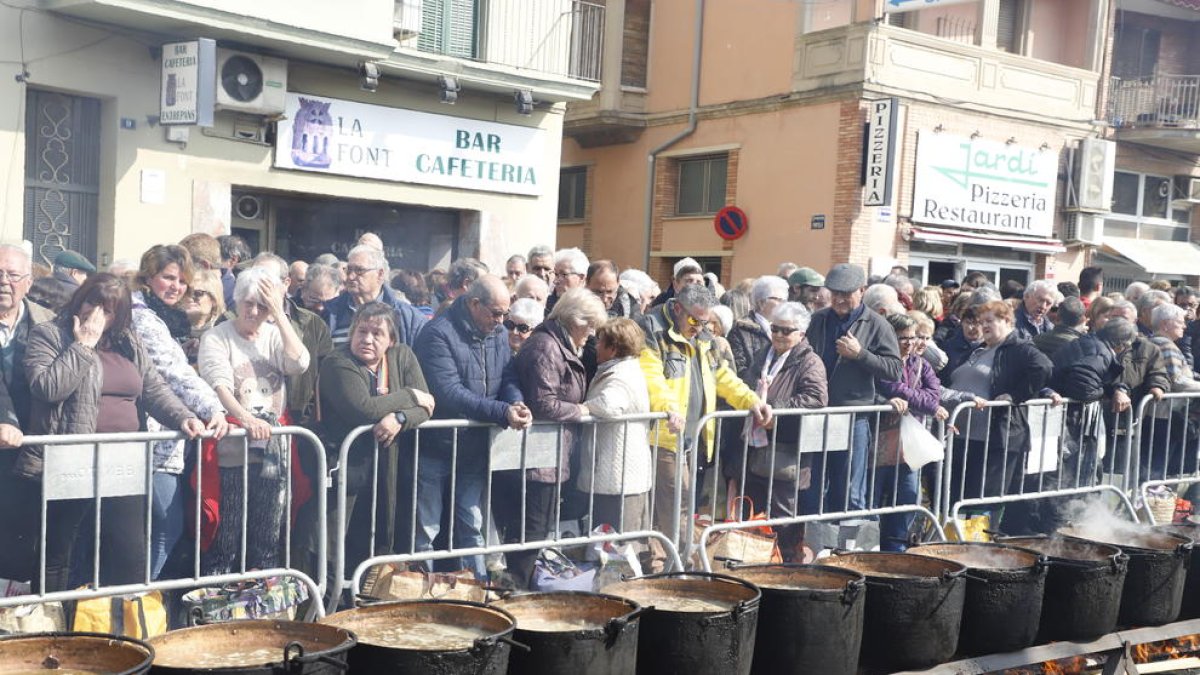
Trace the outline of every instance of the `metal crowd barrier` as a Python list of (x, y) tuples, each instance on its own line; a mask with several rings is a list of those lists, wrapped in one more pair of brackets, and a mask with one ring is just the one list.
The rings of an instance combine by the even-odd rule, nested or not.
[[(316, 532), (325, 532), (325, 491), (321, 488), (326, 471), (323, 446), (315, 434), (301, 427), (272, 427), (271, 436), (285, 436), (288, 449), (282, 470), (285, 481), (283, 528), (279, 550), (283, 564), (269, 569), (246, 569), (247, 538), (253, 536), (247, 516), (250, 445), (244, 429), (231, 429), (228, 437), (243, 439), (240, 547), (236, 572), (204, 575), (201, 571), (202, 472), (198, 472), (193, 518), (192, 575), (179, 578), (152, 578), (151, 563), (153, 555), (152, 521), (153, 479), (153, 450), (155, 441), (186, 439), (179, 432), (152, 432), (25, 436), (24, 446), (44, 446), (45, 460), (41, 483), (36, 561), (37, 567), (32, 594), (0, 597), (0, 608), (39, 603), (82, 600), (90, 598), (225, 585), (283, 576), (292, 576), (307, 587), (310, 597), (308, 620), (325, 615), (320, 601), (325, 589), (325, 537), (320, 537), (315, 559), (316, 579), (293, 566), (291, 547), (293, 532), (290, 516), (294, 498), (291, 471), (291, 437), (305, 439), (298, 446), (315, 452), (316, 475), (311, 477), (316, 505)], [(66, 500), (92, 500), (93, 540), (90, 546), (92, 573), (90, 581), (85, 588), (45, 592), (47, 531), (55, 525), (47, 520), (49, 503)], [(143, 500), (146, 563), (141, 582), (115, 585), (101, 584), (102, 499), (137, 496)], [(201, 438), (187, 442), (189, 450), (198, 468), (202, 451)], [(76, 541), (76, 553), (86, 542)], [(186, 532), (179, 543), (187, 541)]]
[[(639, 540), (656, 541), (661, 546), (667, 570), (684, 568), (674, 539), (649, 527), (625, 531), (621, 526), (625, 519), (625, 505), (622, 499), (613, 533), (592, 534), (596, 490), (577, 485), (574, 470), (568, 483), (554, 481), (551, 524), (543, 536), (531, 536), (526, 527), (531, 469), (557, 473), (564, 468), (564, 437), (570, 427), (578, 440), (595, 442), (597, 435), (620, 423), (628, 432), (630, 423), (664, 420), (665, 414), (655, 413), (604, 419), (586, 417), (570, 424), (536, 423), (526, 430), (501, 429), (491, 424), (460, 419), (427, 421), (398, 441), (403, 445), (409, 435), (412, 445), (401, 450), (397, 476), (388, 476), (396, 485), (398, 501), (408, 508), (397, 516), (392, 550), (381, 550), (379, 514), (381, 450), (375, 439), (371, 439), (367, 488), (355, 499), (368, 498), (367, 557), (355, 563), (348, 559), (347, 546), (352, 510), (349, 491), (349, 468), (355, 461), (354, 442), (374, 428), (370, 424), (356, 428), (343, 439), (333, 473), (336, 492), (332, 571), (328, 601), (330, 612), (337, 607), (346, 588), (359, 595), (369, 570), (384, 564), (428, 563), (455, 558), (470, 558), (540, 550), (549, 547), (575, 547), (597, 543)], [(417, 547), (417, 532), (429, 523), (418, 522), (418, 505), (424, 497), (420, 484), (422, 467), (446, 451), (444, 447), (429, 447), (428, 435), (439, 432), (451, 434), (449, 453), (449, 483), (444, 494), (439, 491), (443, 513), (450, 511), (449, 527), (442, 530), (447, 542), (443, 547)], [(459, 437), (469, 430), (486, 430), (488, 435), (481, 510), (483, 545), (461, 547), (456, 545), (455, 531), (459, 489), (459, 471), (470, 461), (477, 461), (480, 450)], [(495, 478), (503, 471), (510, 482), (519, 477), (519, 508), (509, 515), (519, 522), (519, 537), (508, 531), (505, 543), (495, 529)], [(587, 503), (580, 521), (583, 525), (573, 537), (561, 530), (564, 491), (579, 488)], [(651, 485), (647, 514), (653, 513), (653, 484), (656, 455), (652, 455), (648, 468)], [(620, 495), (625, 495), (625, 469), (622, 465)], [(591, 452), (593, 478), (595, 473), (596, 454)], [(624, 450), (628, 448), (629, 436), (626, 432)]]
[[(748, 411), (719, 411), (703, 416), (697, 428), (702, 429), (707, 422), (717, 420), (713, 465), (705, 470), (713, 472), (717, 481), (724, 479), (723, 464), (732, 464), (740, 495), (746, 496), (750, 482), (766, 489), (762, 504), (755, 503), (757, 511), (766, 512), (766, 520), (740, 520), (740, 514), (727, 514), (726, 522), (715, 522), (720, 489), (709, 489), (709, 503), (700, 509), (697, 485), (701, 484), (701, 436), (689, 442), (687, 459), (692, 480), (686, 523), (686, 534), (681, 544), (687, 560), (695, 551), (704, 570), (713, 571), (708, 552), (710, 539), (722, 532), (767, 526), (778, 528), (820, 521), (887, 518), (895, 516), (922, 516), (931, 527), (930, 535), (943, 539), (940, 527), (941, 462), (931, 463), (928, 507), (921, 500), (923, 470), (912, 472), (898, 454), (890, 459), (894, 464), (880, 465), (876, 460), (886, 448), (878, 431), (894, 410), (889, 404), (815, 409), (774, 409), (775, 424), (766, 433), (766, 446), (752, 448), (749, 434), (742, 433), (730, 446), (723, 442), (729, 432), (721, 420), (736, 420), (735, 427), (744, 426)], [(778, 437), (780, 421), (791, 417), (799, 417), (797, 442), (780, 451)], [(912, 503), (900, 503), (901, 475), (912, 474), (916, 484)], [(751, 476), (752, 453), (767, 457), (766, 476)], [(790, 480), (776, 478), (777, 462), (786, 461), (798, 469)], [(773, 515), (777, 489), (792, 493), (779, 508), (791, 515)], [(705, 509), (715, 520), (695, 535), (696, 517)], [(856, 427), (868, 436), (855, 451), (853, 436)], [(801, 488), (801, 463), (809, 469), (809, 487)], [(904, 532), (911, 531), (911, 521)]]
[[(947, 435), (943, 483), (945, 492), (941, 503), (948, 505), (946, 520), (960, 539), (965, 537), (960, 516), (963, 509), (982, 506), (1011, 507), (1019, 503), (1100, 493), (1112, 494), (1136, 522), (1137, 512), (1129, 497), (1130, 465), (1135, 461), (1137, 445), (1129, 441), (1136, 416), (1125, 413), (1116, 415), (1105, 414), (1104, 402), (1083, 403), (1064, 399), (1058, 405), (1048, 399), (1035, 399), (1016, 406), (1007, 401), (988, 401), (980, 408), (968, 401), (954, 408), (949, 419), (953, 433)], [(1020, 528), (1032, 527), (1036, 516), (1038, 526), (1049, 530), (1057, 515), (1049, 510), (1059, 508), (1062, 501), (1050, 503), (1035, 516), (1027, 511), (1014, 518)], [(1027, 435), (1029, 448), (1012, 450), (1010, 441), (1022, 432)], [(1025, 419), (1014, 421), (1015, 410), (1024, 414)], [(991, 527), (998, 529), (1005, 527), (994, 522)]]
[[(1140, 451), (1137, 455), (1138, 461), (1133, 462), (1134, 477), (1133, 482), (1142, 503), (1148, 504), (1151, 488), (1159, 486), (1175, 487), (1185, 483), (1200, 482), (1200, 434), (1196, 426), (1196, 420), (1200, 420), (1200, 392), (1165, 393), (1160, 401), (1148, 394), (1137, 403), (1137, 418), (1141, 420), (1136, 447)], [(1147, 508), (1151, 522), (1157, 523), (1153, 509)]]

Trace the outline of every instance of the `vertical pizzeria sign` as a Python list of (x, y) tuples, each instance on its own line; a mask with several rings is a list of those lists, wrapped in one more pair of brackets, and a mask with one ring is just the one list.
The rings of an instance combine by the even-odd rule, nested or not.
[(921, 131), (918, 137), (912, 222), (1047, 238), (1052, 237), (1059, 157), (1056, 153), (1018, 145)]
[(893, 172), (899, 103), (895, 98), (868, 101), (869, 119), (863, 167), (863, 206), (887, 206), (892, 204)]
[(285, 121), (280, 121), (276, 141), (274, 166), (278, 168), (513, 194), (542, 195), (551, 170), (544, 166), (545, 131), (535, 128), (440, 115), (327, 98), (288, 93)]

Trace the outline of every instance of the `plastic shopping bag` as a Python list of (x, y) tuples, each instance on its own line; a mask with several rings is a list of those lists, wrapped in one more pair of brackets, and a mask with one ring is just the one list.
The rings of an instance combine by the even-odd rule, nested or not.
[(921, 422), (911, 415), (902, 415), (899, 430), (903, 459), (912, 471), (918, 471), (927, 463), (944, 460), (944, 444), (927, 430)]

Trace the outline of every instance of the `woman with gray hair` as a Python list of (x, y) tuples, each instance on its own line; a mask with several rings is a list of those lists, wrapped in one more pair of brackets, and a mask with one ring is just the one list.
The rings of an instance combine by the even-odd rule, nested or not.
[[(823, 363), (805, 336), (811, 320), (811, 313), (799, 302), (784, 302), (773, 309), (769, 326), (770, 342), (755, 355), (747, 371), (753, 377), (757, 395), (777, 410), (825, 407), (828, 403), (827, 380)], [(753, 501), (756, 509), (768, 509), (771, 518), (797, 516), (797, 496), (800, 491), (811, 489), (811, 455), (801, 455), (799, 445), (802, 416), (784, 415), (776, 419), (773, 428), (767, 429), (748, 417), (743, 432), (748, 448), (743, 463), (743, 493)], [(780, 550), (786, 562), (806, 562), (811, 556), (803, 547), (804, 525), (789, 525), (777, 528)]]
[[(254, 266), (238, 275), (233, 291), (237, 317), (213, 327), (201, 339), (198, 364), (201, 377), (212, 385), (232, 422), (246, 429), (246, 439), (222, 438), (211, 457), (206, 450), (201, 466), (206, 517), (212, 518), (203, 525), (201, 566), (204, 574), (228, 573), (234, 570), (242, 540), (243, 522), (254, 535), (246, 538), (245, 569), (267, 569), (279, 566), (280, 538), (285, 510), (285, 489), (289, 472), (295, 473), (297, 467), (285, 437), (271, 435), (272, 427), (288, 424), (285, 385), (286, 378), (306, 371), (311, 358), (283, 308), (285, 290), (276, 270)], [(209, 510), (219, 510), (219, 518), (210, 516)], [(243, 491), (248, 499), (243, 506)]]
[(536, 300), (529, 298), (520, 298), (513, 302), (510, 307), (509, 314), (503, 324), (508, 334), (509, 344), (515, 356), (535, 329), (543, 322), (544, 314), (544, 306)]
[[(586, 370), (581, 357), (585, 343), (607, 319), (607, 311), (600, 299), (584, 287), (565, 291), (545, 321), (535, 328), (513, 360), (513, 366), (525, 402), (536, 420), (565, 424), (559, 436), (560, 450), (557, 466), (529, 470), (523, 476), (516, 472), (497, 473), (495, 481), (500, 498), (493, 500), (498, 521), (505, 527), (508, 541), (519, 541), (523, 528), (526, 540), (546, 538), (556, 527), (560, 519), (559, 497), (563, 491), (560, 485), (570, 479), (577, 431), (571, 425), (589, 412), (583, 404), (586, 392)], [(510, 567), (519, 584), (529, 584), (537, 551), (524, 551), (509, 554)], [(524, 528), (521, 519), (522, 493), (525, 505)]]
[[(1151, 442), (1142, 446), (1142, 480), (1158, 479), (1194, 471), (1197, 465), (1193, 457), (1185, 461), (1183, 447), (1191, 448), (1194, 456), (1195, 440), (1186, 438), (1187, 416), (1200, 408), (1187, 399), (1176, 399), (1152, 403), (1150, 415), (1155, 419), (1149, 422), (1150, 433), (1144, 435), (1151, 438)], [(1170, 393), (1200, 391), (1200, 384), (1177, 344), (1182, 338), (1186, 329), (1186, 310), (1173, 304), (1160, 304), (1149, 311), (1154, 334), (1149, 340), (1159, 348), (1170, 384)], [(1150, 295), (1156, 291), (1147, 291), (1143, 299)]]
[(776, 308), (787, 301), (789, 290), (788, 281), (774, 275), (765, 275), (759, 277), (754, 281), (750, 291), (750, 302), (752, 310), (746, 318), (737, 320), (727, 336), (733, 356), (735, 371), (743, 381), (752, 386), (757, 376), (750, 367), (755, 357), (771, 344), (770, 321)]

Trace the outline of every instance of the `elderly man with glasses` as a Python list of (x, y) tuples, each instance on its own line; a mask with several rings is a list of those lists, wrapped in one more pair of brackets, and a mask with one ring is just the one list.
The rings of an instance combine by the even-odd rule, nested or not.
[[(771, 407), (739, 378), (729, 363), (717, 356), (707, 327), (716, 300), (711, 290), (702, 285), (684, 285), (674, 297), (645, 314), (640, 323), (648, 339), (640, 357), (640, 364), (648, 385), (651, 411), (668, 413), (667, 419), (657, 423), (650, 435), (650, 444), (658, 446), (654, 501), (654, 528), (666, 533), (672, 533), (689, 505), (686, 497), (691, 491), (691, 470), (677, 460), (677, 452), (696, 446), (707, 460), (712, 460), (716, 425), (711, 421), (701, 427), (702, 416), (715, 411), (718, 397), (737, 410), (750, 410), (757, 424), (770, 425), (772, 417)], [(657, 549), (651, 566), (658, 570), (665, 557)], [(681, 472), (680, 492), (676, 492), (676, 472)]]
[(420, 311), (407, 302), (398, 298), (388, 286), (389, 264), (383, 252), (368, 245), (360, 245), (352, 248), (347, 257), (346, 277), (343, 293), (325, 304), (323, 315), (330, 329), (334, 345), (339, 346), (348, 343), (350, 328), (357, 308), (371, 301), (379, 301), (391, 306), (395, 310), (400, 342), (412, 347), (417, 336), (428, 321)]

